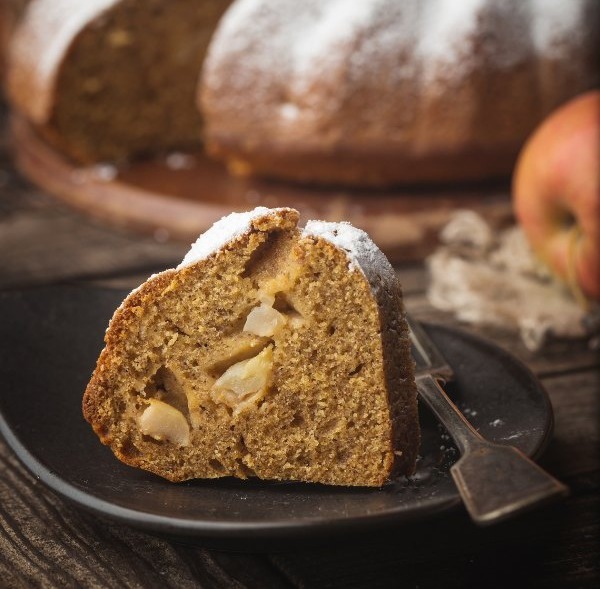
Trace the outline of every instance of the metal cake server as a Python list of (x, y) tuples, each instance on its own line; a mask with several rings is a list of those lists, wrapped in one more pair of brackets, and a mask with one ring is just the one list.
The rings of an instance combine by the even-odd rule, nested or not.
[(442, 385), (453, 378), (453, 370), (418, 322), (408, 317), (413, 356), (416, 363), (416, 382), (420, 397), (445, 427), (457, 446), (462, 457), (450, 468), (452, 476), (470, 516), (477, 524), (486, 525), (500, 521), (521, 512), (568, 494), (568, 488), (546, 472), (515, 447), (489, 442), (477, 432), (445, 393)]

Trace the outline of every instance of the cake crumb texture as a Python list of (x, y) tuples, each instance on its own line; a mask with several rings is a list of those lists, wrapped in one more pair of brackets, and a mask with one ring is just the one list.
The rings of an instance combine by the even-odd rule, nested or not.
[(154, 276), (128, 296), (111, 321), (99, 361), (83, 398), (83, 412), (104, 444), (108, 444), (119, 459), (174, 481), (228, 476), (317, 482), (337, 485), (380, 486), (396, 473), (410, 474), (414, 469), (419, 437), (413, 366), (398, 284), (393, 273), (365, 273), (360, 258), (324, 237), (297, 228), (298, 213), (291, 209), (259, 209), (244, 217), (226, 218), (212, 231), (223, 238), (213, 250), (203, 245), (201, 257)]
[(117, 161), (173, 149), (199, 146), (202, 132), (202, 119), (194, 104), (197, 82), (207, 45), (218, 20), (229, 4), (229, 0), (168, 0), (31, 0), (11, 40), (7, 69), (7, 93), (13, 108), (35, 124), (37, 131), (51, 144), (80, 162)]

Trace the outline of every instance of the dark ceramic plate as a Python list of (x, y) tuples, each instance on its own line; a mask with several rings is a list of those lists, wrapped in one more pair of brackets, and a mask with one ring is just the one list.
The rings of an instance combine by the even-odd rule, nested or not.
[[(90, 511), (147, 530), (194, 541), (211, 542), (276, 541), (379, 529), (387, 525), (397, 525), (456, 507), (461, 502), (448, 471), (458, 455), (447, 436), (424, 407), (421, 411), (422, 437), (421, 457), (415, 477), (393, 481), (381, 489), (347, 489), (312, 484), (260, 482), (226, 479), (175, 484), (122, 464), (100, 443), (81, 415), (80, 400), (102, 345), (102, 338), (110, 315), (126, 294), (122, 291), (70, 286), (61, 286), (0, 294), (0, 432), (28, 469), (56, 493)], [(534, 458), (543, 451), (552, 427), (552, 410), (546, 394), (530, 371), (510, 355), (491, 344), (462, 332), (431, 325), (426, 330), (444, 352), (456, 373), (456, 380), (447, 390), (480, 433), (492, 440), (514, 445)]]

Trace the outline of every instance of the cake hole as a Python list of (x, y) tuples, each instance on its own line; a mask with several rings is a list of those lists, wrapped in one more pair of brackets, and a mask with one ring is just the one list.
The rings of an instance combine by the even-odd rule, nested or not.
[(294, 427), (298, 427), (303, 426), (306, 422), (305, 418), (304, 417), (300, 412), (295, 412), (297, 413), (294, 413), (293, 417), (290, 423), (290, 426)]
[(283, 243), (288, 236), (282, 231), (273, 231), (267, 235), (265, 241), (258, 246), (251, 254), (245, 265), (242, 275), (243, 278), (254, 277), (261, 274), (276, 274), (276, 268), (278, 264)]
[(242, 459), (236, 459), (239, 469), (244, 476), (248, 478), (255, 477), (257, 476), (256, 472), (250, 467), (244, 463)]
[(238, 444), (238, 450), (244, 455), (246, 455), (250, 453), (250, 452), (246, 444), (244, 436), (240, 436), (240, 438)]
[(222, 463), (218, 460), (213, 458), (209, 460), (209, 465), (212, 469), (221, 474), (224, 474), (226, 471), (226, 469)]
[(161, 366), (150, 379), (144, 390), (146, 398), (155, 398), (173, 407), (182, 413), (189, 423), (190, 417), (187, 397), (181, 384), (173, 372), (165, 366)]
[(318, 426), (318, 430), (321, 435), (326, 435), (335, 431), (340, 427), (340, 418), (334, 418), (329, 420)]
[(336, 330), (336, 329), (335, 325), (331, 324), (330, 324), (327, 329), (327, 333), (329, 336), (333, 336), (335, 334)]
[(144, 434), (142, 434), (142, 440), (146, 443), (154, 445), (158, 447), (160, 447), (165, 443), (161, 440), (157, 440), (151, 436)]
[(210, 398), (203, 398), (199, 404), (198, 403), (197, 409), (204, 414), (215, 411), (217, 404), (213, 402)]
[(187, 332), (181, 327), (175, 323), (171, 321), (167, 320), (166, 323), (169, 328), (173, 331), (180, 335), (190, 337), (190, 334)]
[(280, 291), (275, 294), (273, 306), (274, 309), (283, 314), (295, 313), (298, 314), (298, 312), (289, 299), (286, 293)]
[(267, 401), (271, 401), (279, 392), (278, 387), (273, 384), (271, 384), (268, 389), (266, 394), (256, 403), (256, 410), (268, 411), (273, 406), (271, 402), (267, 403)]
[(306, 467), (310, 465), (311, 459), (310, 461), (310, 456), (306, 453), (305, 452), (301, 452), (294, 461), (300, 466), (302, 466)]
[(138, 456), (141, 454), (140, 450), (138, 449), (130, 438), (126, 438), (122, 443), (120, 450), (121, 454), (126, 457), (131, 458)]
[(336, 453), (336, 461), (339, 463), (343, 464), (347, 463), (351, 455), (349, 451), (346, 449), (342, 450), (337, 450)]
[(351, 377), (358, 375), (362, 370), (364, 366), (364, 364), (363, 363), (359, 363), (353, 370), (348, 373), (348, 376)]

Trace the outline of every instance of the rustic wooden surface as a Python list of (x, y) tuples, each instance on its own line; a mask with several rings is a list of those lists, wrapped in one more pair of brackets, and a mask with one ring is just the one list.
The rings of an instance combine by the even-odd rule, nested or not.
[[(0, 439), (0, 587), (128, 587), (219, 588), (421, 587), (596, 587), (600, 585), (600, 508), (598, 499), (600, 454), (599, 401), (600, 375), (598, 353), (582, 342), (568, 343), (554, 342), (542, 353), (532, 354), (511, 334), (499, 330), (475, 329), (516, 354), (540, 376), (550, 395), (555, 411), (555, 435), (541, 463), (572, 488), (568, 500), (491, 528), (476, 529), (462, 510), (400, 528), (380, 537), (362, 536), (343, 543), (312, 544), (267, 554), (231, 553), (181, 545), (81, 512), (48, 491), (26, 471)], [(152, 272), (178, 263), (188, 245), (144, 238), (103, 227), (63, 207), (19, 177), (12, 164), (4, 133), (0, 131), (0, 288), (5, 289), (69, 280), (102, 283), (122, 287), (135, 285)], [(454, 325), (454, 319), (431, 308), (424, 295), (428, 277), (422, 264), (415, 264), (398, 268), (405, 289), (407, 306), (419, 318)]]

